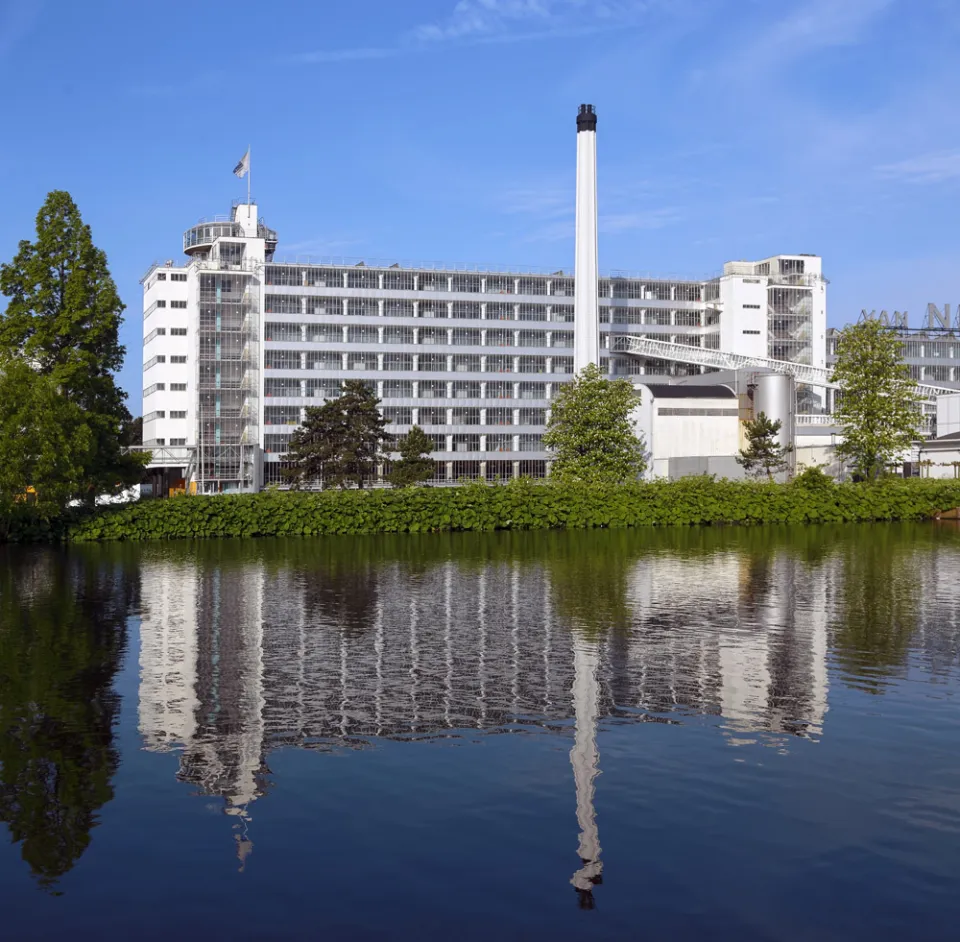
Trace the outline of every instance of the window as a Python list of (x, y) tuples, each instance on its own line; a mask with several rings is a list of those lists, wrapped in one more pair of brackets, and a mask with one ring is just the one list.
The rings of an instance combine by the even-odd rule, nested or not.
[(480, 357), (476, 355), (461, 355), (452, 356), (452, 370), (459, 372), (479, 372), (481, 363)]
[(403, 327), (393, 326), (384, 328), (383, 337), (383, 342), (389, 344), (412, 344), (414, 341), (413, 328), (409, 327)]
[[(519, 359), (519, 372), (524, 373), (546, 373), (546, 358), (534, 356), (521, 356)], [(554, 365), (559, 360), (563, 358), (555, 358)]]
[(170, 302), (170, 307), (176, 309), (187, 309), (187, 301), (180, 301), (174, 300)]
[(758, 279), (744, 278), (742, 283), (749, 284), (759, 284), (760, 280)]
[(187, 390), (187, 383), (173, 383), (169, 386), (171, 391), (184, 392)]
[(519, 333), (519, 346), (524, 347), (546, 347), (546, 332), (542, 331), (521, 330)]
[(457, 328), (452, 331), (452, 343), (456, 345), (479, 346), (481, 339), (481, 332), (476, 329)]
[(175, 356), (171, 356), (170, 361), (173, 364), (185, 364), (188, 358), (184, 355), (177, 355)]
[(546, 409), (524, 408), (519, 410), (519, 425), (532, 425), (541, 426), (546, 424)]
[(187, 328), (172, 328), (170, 331), (171, 336), (187, 336), (188, 332)]
[(167, 304), (166, 300), (162, 299), (158, 299), (158, 300), (154, 302), (154, 306), (158, 308), (166, 308)]
[(480, 425), (480, 412), (479, 408), (454, 408), (452, 411), (452, 424), (459, 425)]
[(300, 342), (302, 339), (302, 329), (299, 324), (289, 323), (267, 323), (264, 329), (264, 340), (276, 342)]
[(341, 326), (332, 324), (321, 324), (317, 325), (310, 325), (307, 329), (307, 341), (317, 343), (338, 343), (343, 341), (343, 330)]
[(440, 354), (420, 354), (418, 358), (418, 369), (421, 371), (446, 371), (447, 367), (447, 359), (446, 355)]
[(514, 332), (510, 330), (494, 329), (486, 331), (486, 346), (491, 347), (510, 347), (514, 346)]
[(420, 380), (420, 399), (447, 399), (447, 385), (445, 381), (441, 379)]
[(379, 332), (378, 328), (369, 326), (352, 326), (348, 328), (347, 342), (352, 343), (373, 343), (375, 344), (379, 342)]
[(736, 408), (729, 409), (717, 408), (685, 408), (661, 407), (657, 409), (659, 416), (689, 417), (712, 416), (737, 417), (739, 413)]
[(170, 411), (170, 419), (186, 419), (188, 413), (184, 410), (178, 410), (176, 411)]
[(422, 425), (447, 425), (447, 411), (445, 408), (431, 407), (421, 407), (419, 410), (419, 423)]
[(159, 336), (163, 336), (167, 333), (165, 328), (157, 328), (152, 331), (144, 338), (143, 345), (145, 346), (152, 341), (155, 337)]
[[(486, 424), (489, 426), (496, 426), (513, 425), (513, 410), (509, 408), (488, 408), (486, 411)], [(490, 398), (489, 393), (489, 383), (488, 386), (488, 398)]]
[(488, 434), (486, 437), (486, 446), (485, 450), (488, 452), (513, 452), (513, 434)]
[(745, 335), (760, 335), (760, 330), (744, 330), (741, 332)]
[(384, 355), (383, 368), (386, 371), (413, 371), (413, 357), (411, 354), (397, 353), (389, 353)]
[(750, 309), (759, 310), (761, 306), (758, 304), (742, 304), (743, 309)]
[(166, 273), (160, 272), (156, 274), (156, 280), (159, 281), (165, 281), (166, 279)]
[(374, 371), (378, 369), (377, 360), (377, 354), (370, 352), (357, 352), (348, 354), (347, 368), (353, 370)]
[(171, 273), (170, 279), (171, 281), (186, 282), (187, 280), (187, 273)]
[(165, 363), (167, 358), (163, 355), (155, 356), (146, 362), (143, 367), (143, 372), (148, 371), (156, 365)]
[(520, 384), (519, 398), (524, 399), (542, 399), (546, 398), (546, 389), (545, 384), (525, 382)]
[(148, 446), (165, 446), (165, 438), (158, 438), (151, 441), (143, 443)]
[(512, 399), (514, 396), (514, 387), (512, 382), (488, 382), (486, 385), (486, 399)]
[(542, 435), (526, 434), (522, 434), (518, 436), (519, 438), (519, 451), (543, 451), (542, 439)]
[[(338, 353), (319, 353), (309, 352), (307, 356), (306, 368), (312, 370), (339, 370), (343, 368), (342, 356)], [(268, 362), (269, 360), (269, 351), (268, 353)]]
[(383, 417), (387, 422), (402, 425), (408, 425), (412, 424), (412, 409), (408, 407), (389, 407), (381, 409)]
[(186, 438), (170, 438), (170, 446), (186, 446)]
[(480, 399), (480, 382), (454, 382), (452, 385), (452, 394), (454, 398), (469, 398)]
[(456, 452), (480, 452), (480, 435), (456, 434), (452, 436), (452, 450)]
[(463, 302), (453, 302), (451, 312), (452, 317), (458, 319), (481, 319), (481, 306), (479, 303)]
[(552, 361), (552, 372), (556, 374), (573, 374), (573, 357), (560, 356), (562, 357), (554, 357)]
[(163, 419), (166, 415), (165, 411), (154, 411), (143, 416), (143, 422), (146, 423), (159, 419)]
[(514, 361), (512, 356), (495, 355), (488, 355), (486, 358), (486, 372), (491, 373), (513, 373)]
[(385, 381), (383, 384), (383, 399), (400, 398), (412, 398), (413, 394), (413, 384), (409, 381), (397, 381)]

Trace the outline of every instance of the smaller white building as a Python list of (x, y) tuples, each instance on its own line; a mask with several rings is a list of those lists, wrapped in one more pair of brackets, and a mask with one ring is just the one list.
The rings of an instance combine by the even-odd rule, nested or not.
[(722, 477), (742, 477), (742, 472), (735, 459), (740, 449), (740, 424), (737, 392), (732, 386), (721, 384), (709, 385), (643, 384), (636, 387), (641, 395), (641, 404), (635, 415), (636, 429), (642, 433), (649, 453), (647, 475), (652, 478), (674, 478), (698, 474), (715, 474)]

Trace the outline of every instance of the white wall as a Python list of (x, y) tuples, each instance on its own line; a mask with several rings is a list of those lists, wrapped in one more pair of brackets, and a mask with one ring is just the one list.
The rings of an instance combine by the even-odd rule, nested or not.
[(720, 281), (720, 298), (722, 309), (720, 324), (720, 349), (748, 356), (767, 357), (767, 298), (766, 279), (741, 274), (723, 275)]
[(939, 396), (936, 400), (937, 436), (939, 437), (960, 432), (960, 394)]

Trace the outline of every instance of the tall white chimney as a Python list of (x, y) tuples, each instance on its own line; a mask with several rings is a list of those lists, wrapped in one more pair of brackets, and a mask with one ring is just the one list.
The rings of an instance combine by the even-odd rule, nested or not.
[(589, 364), (599, 364), (598, 244), (596, 135), (597, 117), (593, 105), (580, 105), (577, 121), (577, 177), (576, 210), (575, 287), (574, 366), (577, 373)]

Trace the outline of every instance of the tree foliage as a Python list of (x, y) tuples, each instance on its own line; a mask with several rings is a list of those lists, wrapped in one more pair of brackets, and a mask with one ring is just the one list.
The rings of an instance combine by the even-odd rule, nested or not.
[(376, 475), (378, 462), (382, 459), (383, 447), (390, 437), (385, 431), (386, 423), (379, 410), (380, 401), (362, 380), (347, 380), (341, 397), (327, 401), (321, 406), (307, 409), (304, 423), (291, 438), (287, 456), (291, 464), (287, 474), (295, 486), (319, 482), (323, 488), (355, 486), (361, 488)]
[(788, 467), (787, 455), (792, 451), (792, 445), (782, 446), (777, 437), (782, 425), (782, 420), (771, 420), (762, 410), (755, 418), (744, 423), (744, 427), (748, 442), (748, 447), (741, 450), (736, 459), (748, 474), (762, 475), (766, 474), (769, 480), (773, 480), (773, 474), (785, 471)]
[(902, 357), (902, 343), (893, 331), (876, 320), (866, 320), (842, 331), (839, 337), (836, 362), (832, 380), (842, 386), (835, 415), (844, 432), (844, 439), (837, 449), (837, 455), (849, 461), (857, 475), (871, 481), (882, 475), (887, 465), (896, 460), (921, 434), (922, 420), (916, 386)]
[(563, 481), (608, 482), (615, 483), (635, 480), (646, 468), (645, 450), (642, 438), (636, 434), (631, 414), (640, 403), (640, 395), (626, 379), (611, 380), (605, 377), (596, 365), (591, 364), (584, 368), (569, 385), (562, 386), (554, 402), (543, 442), (554, 454), (551, 475)]
[(95, 441), (82, 408), (60, 393), (52, 377), (37, 373), (21, 359), (0, 357), (0, 508), (9, 512), (15, 503), (29, 501), (41, 518), (48, 520), (58, 515), (72, 498), (83, 490), (85, 471), (94, 460)]
[(433, 476), (436, 464), (430, 456), (433, 450), (433, 443), (420, 426), (414, 425), (408, 434), (399, 440), (398, 447), (400, 457), (393, 465), (388, 478), (389, 482), (396, 487), (411, 486), (425, 482)]
[[(0, 292), (9, 299), (0, 317), (0, 348), (6, 360), (23, 363), (46, 381), (36, 389), (54, 389), (83, 415), (83, 423), (73, 423), (81, 439), (69, 448), (71, 455), (87, 454), (81, 466), (74, 467), (73, 494), (92, 503), (96, 496), (139, 481), (146, 456), (123, 454), (122, 426), (131, 419), (124, 403), (126, 394), (115, 385), (114, 373), (122, 366), (124, 351), (117, 336), (124, 307), (108, 269), (105, 253), (94, 245), (89, 226), (84, 224), (76, 204), (65, 190), (49, 193), (36, 218), (36, 240), (22, 240), (13, 261), (0, 265)], [(86, 436), (92, 437), (93, 448), (86, 448)], [(24, 486), (33, 486), (33, 482), (25, 479)]]

